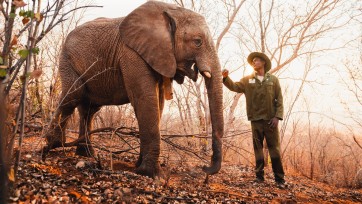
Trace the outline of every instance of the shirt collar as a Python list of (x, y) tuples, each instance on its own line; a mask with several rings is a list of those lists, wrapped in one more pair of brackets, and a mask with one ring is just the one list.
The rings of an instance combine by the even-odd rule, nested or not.
[[(252, 74), (253, 79), (254, 78), (257, 78), (257, 74), (255, 73), (258, 73), (254, 71)], [(270, 75), (269, 71), (268, 73), (267, 71), (264, 76), (266, 78), (268, 78)]]

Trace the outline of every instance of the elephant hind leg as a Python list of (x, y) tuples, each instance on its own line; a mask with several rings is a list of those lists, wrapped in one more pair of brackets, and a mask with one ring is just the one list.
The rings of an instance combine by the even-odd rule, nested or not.
[(62, 91), (59, 102), (58, 101), (59, 105), (51, 121), (48, 129), (45, 135), (47, 145), (44, 149), (43, 160), (47, 152), (52, 149), (63, 146), (66, 140), (65, 135), (65, 131), (67, 123), (71, 115), (80, 102), (84, 91), (84, 85), (82, 81), (76, 73), (70, 64), (68, 60), (64, 59), (64, 55), (61, 55), (60, 64), (59, 63), (60, 69), (59, 69), (62, 85)]
[(64, 107), (59, 107), (54, 116), (51, 122), (51, 123), (50, 127), (45, 136), (48, 146), (49, 150), (54, 148), (61, 147), (63, 143), (64, 144), (66, 139), (65, 136), (65, 128), (70, 116), (74, 111), (75, 107), (69, 106), (62, 106)]
[(66, 126), (71, 115), (74, 111), (74, 110), (77, 105), (78, 101), (70, 99), (68, 96), (63, 96), (67, 94), (62, 94), (59, 107), (57, 109), (50, 123), (50, 125), (46, 133), (45, 132), (45, 137), (47, 142), (47, 146), (43, 149), (44, 154), (43, 155), (43, 159), (45, 159), (46, 153), (52, 149), (59, 147), (62, 147), (66, 140), (65, 134)]
[(91, 135), (88, 135), (92, 127), (92, 123), (95, 113), (99, 111), (101, 107), (97, 105), (94, 105), (89, 102), (84, 102), (86, 103), (83, 103), (76, 108), (78, 108), (80, 120), (79, 121), (79, 138), (84, 137), (85, 139), (77, 146), (76, 153), (77, 155), (89, 157), (94, 156), (94, 150), (91, 144)]

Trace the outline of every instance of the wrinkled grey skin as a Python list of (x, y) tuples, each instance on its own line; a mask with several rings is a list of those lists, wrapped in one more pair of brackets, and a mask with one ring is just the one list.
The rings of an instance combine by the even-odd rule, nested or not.
[[(90, 131), (94, 114), (104, 105), (119, 105), (131, 103), (134, 108), (139, 126), (141, 146), (139, 159), (136, 165), (136, 172), (147, 176), (154, 177), (160, 174), (159, 158), (160, 152), (160, 120), (164, 104), (164, 89), (162, 81), (164, 77), (172, 78), (181, 84), (186, 76), (196, 81), (199, 71), (205, 78), (205, 83), (207, 88), (212, 125), (212, 146), (213, 152), (211, 166), (202, 168), (208, 174), (215, 174), (221, 169), (222, 153), (223, 120), (222, 103), (222, 89), (221, 68), (212, 38), (204, 18), (195, 12), (166, 3), (151, 1), (144, 4), (125, 17), (113, 19), (100, 18), (84, 24), (78, 27), (69, 34), (63, 46), (60, 58), (59, 71), (62, 84), (62, 92), (60, 106), (53, 119), (46, 137), (48, 145), (45, 149), (46, 152), (65, 143), (65, 128), (69, 117), (77, 107), (80, 115), (79, 137)], [(93, 149), (90, 143), (91, 138), (87, 137), (83, 143), (79, 144), (76, 151), (77, 155), (93, 155)], [(210, 78), (206, 77), (205, 71), (211, 74)]]

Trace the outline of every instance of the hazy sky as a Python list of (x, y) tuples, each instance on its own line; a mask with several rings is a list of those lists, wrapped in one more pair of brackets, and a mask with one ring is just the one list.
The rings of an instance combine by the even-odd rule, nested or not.
[(106, 17), (113, 17), (111, 18), (125, 16), (133, 10), (142, 4), (146, 2), (145, 0), (122, 0), (118, 1), (110, 0), (93, 0), (94, 4), (99, 5), (104, 7), (102, 8), (96, 9), (92, 9), (92, 12), (87, 12), (87, 18)]

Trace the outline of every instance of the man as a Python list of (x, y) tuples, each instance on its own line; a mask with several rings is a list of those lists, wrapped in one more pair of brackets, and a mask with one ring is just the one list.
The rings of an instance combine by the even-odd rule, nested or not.
[(248, 63), (253, 67), (255, 72), (250, 75), (243, 78), (238, 82), (233, 82), (228, 76), (228, 70), (223, 70), (222, 72), (224, 85), (233, 92), (244, 93), (246, 100), (247, 116), (249, 121), (251, 122), (253, 142), (256, 164), (255, 170), (257, 183), (264, 182), (264, 164), (263, 143), (264, 137), (266, 140), (272, 163), (272, 167), (277, 185), (283, 187), (285, 182), (284, 177), (284, 172), (281, 160), (280, 149), (280, 143), (278, 125), (279, 120), (283, 120), (283, 99), (280, 85), (277, 77), (267, 72), (271, 69), (271, 61), (265, 54), (257, 52), (252, 52), (247, 59)]

